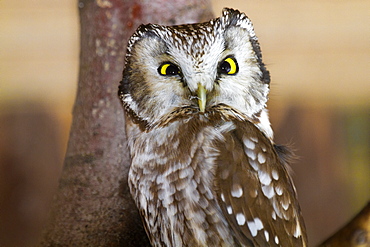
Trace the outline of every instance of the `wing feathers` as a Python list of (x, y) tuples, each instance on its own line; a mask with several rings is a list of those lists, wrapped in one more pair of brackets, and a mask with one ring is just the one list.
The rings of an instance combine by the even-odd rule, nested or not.
[(293, 185), (285, 165), (278, 154), (270, 140), (251, 123), (236, 122), (236, 130), (226, 133), (224, 141), (218, 143), (217, 147), (220, 152), (217, 162), (216, 187), (221, 207), (238, 240), (245, 246), (305, 246), (306, 237), (302, 235), (304, 225), (300, 214), (300, 210)]

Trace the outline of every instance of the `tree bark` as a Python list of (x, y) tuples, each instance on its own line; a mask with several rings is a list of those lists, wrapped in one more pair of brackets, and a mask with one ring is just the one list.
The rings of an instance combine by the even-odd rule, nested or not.
[(125, 123), (123, 109), (117, 96), (117, 90), (124, 64), (124, 55), (128, 38), (141, 23), (158, 23), (166, 25), (205, 21), (213, 17), (209, 0), (180, 0), (169, 1), (159, 0), (146, 1), (122, 0), (82, 0), (78, 2), (81, 28), (81, 45), (79, 78), (77, 94), (73, 112), (73, 118), (66, 156), (58, 190), (51, 213), (50, 222), (43, 235), (41, 246), (147, 246), (148, 242), (137, 211), (129, 192), (127, 182), (127, 175), (130, 163), (124, 130)]
[(370, 201), (350, 222), (340, 229), (330, 237), (317, 247), (361, 247), (370, 246)]

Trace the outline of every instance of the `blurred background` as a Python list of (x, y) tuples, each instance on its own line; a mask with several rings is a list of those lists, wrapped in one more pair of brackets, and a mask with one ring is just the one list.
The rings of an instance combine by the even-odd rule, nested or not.
[[(236, 8), (244, 12), (251, 18), (260, 41), (264, 61), (270, 71), (272, 80), (269, 107), (277, 144), (292, 144), (299, 158), (293, 166), (293, 174), (312, 246), (325, 239), (355, 215), (370, 200), (370, 1), (361, 0), (301, 0), (227, 1), (213, 0), (214, 16), (219, 16), (223, 7)], [(72, 109), (77, 86), (79, 58), (79, 25), (77, 0), (1, 0), (0, 5), (0, 246), (7, 244), (11, 247), (12, 239), (25, 238), (25, 246), (36, 239), (46, 219), (51, 197), (55, 191), (62, 166), (72, 117)]]

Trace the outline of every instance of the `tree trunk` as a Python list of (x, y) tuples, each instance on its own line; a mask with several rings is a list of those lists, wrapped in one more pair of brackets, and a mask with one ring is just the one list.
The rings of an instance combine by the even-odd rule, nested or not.
[(149, 245), (137, 211), (129, 192), (127, 182), (127, 175), (130, 163), (124, 130), (125, 123), (122, 107), (117, 96), (117, 91), (124, 64), (124, 57), (127, 39), (140, 24), (149, 22), (170, 25), (184, 23), (205, 21), (213, 17), (209, 1), (183, 0), (166, 1), (162, 0), (143, 1), (125, 0), (80, 0), (78, 4), (80, 13), (81, 37), (80, 69), (77, 95), (73, 112), (73, 119), (63, 171), (60, 180), (59, 189), (54, 202), (49, 225), (45, 230), (41, 244), (43, 246), (142, 246)]

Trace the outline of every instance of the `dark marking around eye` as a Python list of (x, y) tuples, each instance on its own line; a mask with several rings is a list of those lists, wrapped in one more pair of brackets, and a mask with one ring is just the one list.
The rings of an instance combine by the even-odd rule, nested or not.
[(165, 62), (160, 66), (158, 68), (158, 73), (163, 76), (173, 76), (178, 75), (180, 74), (180, 70), (179, 70), (178, 66), (174, 65), (174, 64), (169, 62)]
[(219, 68), (219, 73), (224, 74), (231, 75), (235, 75), (238, 71), (239, 69), (238, 64), (235, 58), (230, 56), (228, 57), (227, 57), (220, 63)]

